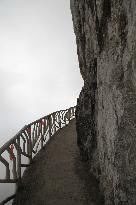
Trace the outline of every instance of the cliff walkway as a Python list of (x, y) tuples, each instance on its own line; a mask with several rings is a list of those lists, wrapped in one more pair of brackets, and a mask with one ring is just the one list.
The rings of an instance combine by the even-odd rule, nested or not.
[(83, 168), (79, 161), (78, 150), (76, 144), (76, 142), (75, 119), (69, 125), (65, 127), (61, 130), (56, 133), (50, 141), (48, 145), (44, 147), (44, 149), (40, 152), (38, 154), (33, 161), (32, 165), (27, 169), (25, 173), (22, 181), (22, 185), (18, 191), (15, 201), (14, 205), (33, 205), (31, 204), (40, 205), (45, 205), (43, 204), (52, 205), (88, 205), (88, 195), (83, 179), (82, 181), (82, 176), (78, 175), (79, 170), (78, 169), (82, 170)]
[[(94, 177), (89, 174), (88, 165), (84, 162), (81, 161), (77, 145), (76, 135), (76, 131), (74, 115), (75, 115), (75, 110), (71, 108), (60, 113), (59, 114), (59, 118), (50, 116), (58, 116), (58, 114), (54, 113), (48, 116), (44, 117), (44, 119), (36, 121), (23, 128), (27, 131), (27, 135), (23, 135), (24, 131), (19, 132), (19, 134), (12, 139), (12, 147), (15, 146), (18, 151), (18, 156), (16, 157), (14, 153), (9, 148), (9, 144), (11, 144), (11, 140), (0, 149), (1, 153), (6, 147), (13, 158), (13, 178), (8, 176), (8, 167), (5, 159), (1, 157), (0, 159), (7, 168), (6, 179), (1, 180), (3, 183), (8, 181), (9, 183), (16, 182), (18, 186), (16, 194), (13, 196), (14, 198), (13, 205), (54, 205), (97, 205), (101, 204), (101, 198), (99, 195), (99, 191), (98, 184)], [(20, 167), (17, 166), (20, 162), (19, 154), (23, 154), (30, 158), (30, 164), (26, 165), (21, 163), (21, 167), (28, 166), (24, 173), (22, 178), (14, 178), (20, 175)], [(25, 146), (20, 150), (16, 143), (18, 136), (22, 137), (26, 136), (30, 138), (32, 143), (30, 147), (30, 141), (24, 141), (24, 143), (27, 143), (27, 151), (25, 151)], [(48, 141), (44, 144), (46, 132), (43, 127), (49, 128), (48, 131), (49, 137)], [(38, 152), (34, 146), (34, 142), (39, 141), (38, 142), (37, 147), (38, 147), (40, 141), (41, 148)], [(38, 153), (32, 158), (30, 148), (32, 152)], [(4, 205), (9, 199), (13, 198), (11, 197), (5, 200)], [(56, 130), (57, 126), (57, 121), (60, 129)], [(47, 124), (45, 118), (49, 120)], [(66, 126), (62, 127), (63, 122)], [(55, 128), (54, 134), (52, 133)], [(16, 172), (16, 167), (18, 167)], [(52, 118), (52, 120), (48, 119)], [(38, 137), (40, 140), (38, 141)]]

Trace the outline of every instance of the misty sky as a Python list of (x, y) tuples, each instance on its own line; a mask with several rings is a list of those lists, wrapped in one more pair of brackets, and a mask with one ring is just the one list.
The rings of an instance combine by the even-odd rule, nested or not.
[(38, 118), (48, 114), (54, 111), (70, 107), (76, 105), (76, 99), (79, 94), (83, 84), (79, 69), (77, 56), (75, 35), (73, 29), (72, 19), (70, 9), (70, 0), (0, 0), (0, 92), (1, 96), (0, 101), (0, 143), (2, 144), (26, 124)]

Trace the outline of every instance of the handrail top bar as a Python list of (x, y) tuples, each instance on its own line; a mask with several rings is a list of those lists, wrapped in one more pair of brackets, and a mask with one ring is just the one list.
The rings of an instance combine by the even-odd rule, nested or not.
[(70, 107), (69, 109), (61, 110), (57, 111), (42, 117), (43, 118), (39, 118), (39, 119), (32, 122), (26, 125), (28, 127), (36, 123), (45, 118), (49, 117), (49, 116), (54, 114), (55, 113), (59, 113), (60, 112), (69, 110), (70, 108), (75, 108), (77, 106), (72, 106), (74, 107)]
[(33, 122), (26, 125), (12, 138), (5, 143), (0, 149), (0, 156), (7, 148), (8, 147), (15, 142), (15, 141), (26, 128), (29, 127), (34, 124), (45, 118), (49, 117), (50, 115), (54, 115), (52, 114), (59, 112), (57, 113), (64, 111), (66, 111), (72, 108), (75, 108), (77, 106), (72, 106), (74, 107), (71, 107), (68, 109), (57, 111), (47, 115), (43, 117), (38, 119), (39, 120), (33, 121)]

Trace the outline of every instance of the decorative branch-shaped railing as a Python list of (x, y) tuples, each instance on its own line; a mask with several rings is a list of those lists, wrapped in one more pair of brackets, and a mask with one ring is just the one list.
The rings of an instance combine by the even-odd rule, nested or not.
[[(69, 123), (75, 116), (75, 111), (76, 107), (71, 107), (71, 108), (64, 110), (58, 111), (51, 114), (43, 117), (25, 126), (11, 139), (0, 148), (0, 164), (2, 163), (5, 167), (5, 177), (4, 179), (0, 179), (0, 183), (16, 183), (18, 187), (21, 182), (21, 168), (29, 166), (29, 164), (31, 164), (33, 158), (37, 153), (46, 143), (56, 131)], [(10, 165), (8, 161), (4, 156), (4, 153), (8, 153), (13, 162), (12, 164), (12, 168), (10, 170)], [(23, 156), (29, 159), (28, 165), (27, 163), (23, 164), (21, 158), (22, 160), (22, 155)], [(1, 204), (5, 204), (8, 200), (4, 200), (4, 202), (0, 203)], [(12, 195), (11, 197), (8, 197), (8, 199), (12, 199)], [(12, 169), (12, 173), (11, 175), (11, 171)]]

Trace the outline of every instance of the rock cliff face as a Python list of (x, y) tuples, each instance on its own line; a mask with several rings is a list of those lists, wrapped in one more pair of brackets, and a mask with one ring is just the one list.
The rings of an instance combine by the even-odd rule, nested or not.
[(76, 34), (77, 50), (79, 61), (80, 71), (84, 81), (84, 86), (80, 94), (77, 104), (77, 108), (76, 115), (77, 123), (78, 143), (81, 155), (84, 160), (88, 160), (90, 164), (90, 170), (100, 181), (100, 187), (105, 197), (105, 205), (136, 205), (136, 0), (71, 0), (71, 9), (75, 34)]

